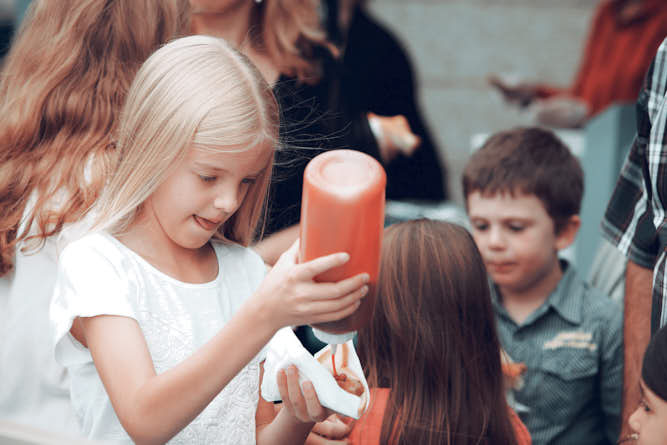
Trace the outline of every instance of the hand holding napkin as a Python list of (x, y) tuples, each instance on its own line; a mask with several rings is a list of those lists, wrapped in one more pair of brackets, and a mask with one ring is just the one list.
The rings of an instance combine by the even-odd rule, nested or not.
[(268, 401), (276, 401), (281, 400), (276, 378), (279, 370), (284, 369), (291, 365), (295, 365), (299, 371), (299, 382), (311, 381), (314, 387), (321, 405), (343, 415), (357, 419), (361, 416), (368, 405), (370, 392), (357, 355), (352, 340), (339, 346), (336, 355), (336, 366), (339, 371), (351, 371), (356, 379), (360, 380), (364, 388), (364, 394), (360, 397), (343, 390), (338, 384), (329, 369), (322, 364), (331, 361), (330, 346), (325, 347), (313, 357), (301, 344), (291, 328), (287, 327), (278, 331), (269, 343), (264, 368), (264, 376), (261, 388), (261, 396)]

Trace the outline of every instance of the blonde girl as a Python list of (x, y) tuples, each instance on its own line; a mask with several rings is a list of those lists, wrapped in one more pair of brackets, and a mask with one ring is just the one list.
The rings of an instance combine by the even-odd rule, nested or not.
[(227, 443), (231, 444), (262, 443), (302, 443), (314, 424), (326, 416), (310, 384), (299, 386), (295, 368), (279, 377), (285, 406), (275, 417), (273, 405), (260, 399), (258, 390), (262, 375), (262, 348), (279, 328), (283, 326), (339, 319), (352, 313), (367, 290), (367, 273), (336, 283), (314, 283), (313, 276), (347, 261), (348, 254), (340, 253), (296, 265), (297, 244), (291, 247), (265, 278), (265, 266), (259, 256), (246, 247), (256, 232), (270, 177), (274, 149), (278, 144), (279, 112), (271, 89), (247, 59), (220, 39), (197, 35), (173, 41), (153, 54), (140, 70), (132, 86), (121, 119), (117, 146), (119, 160), (95, 211), (97, 223), (87, 235), (67, 246), (60, 257), (59, 274), (51, 310), (56, 356), (72, 373), (72, 400), (89, 437), (128, 443)]
[(164, 42), (188, 32), (188, 0), (33, 0), (4, 62), (0, 79), (0, 265), (0, 378), (3, 388), (0, 392), (0, 418), (49, 430), (76, 433), (79, 429), (69, 404), (68, 379), (65, 370), (54, 361), (49, 332), (48, 308), (56, 275), (56, 240), (63, 227), (82, 218), (98, 194), (104, 180), (105, 166), (114, 153), (110, 142), (124, 98), (134, 75), (145, 59)]

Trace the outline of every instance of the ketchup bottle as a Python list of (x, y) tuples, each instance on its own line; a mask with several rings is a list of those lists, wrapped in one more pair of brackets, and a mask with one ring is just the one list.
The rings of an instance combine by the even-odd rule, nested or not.
[(343, 334), (358, 330), (369, 322), (374, 308), (375, 296), (374, 290), (377, 280), (384, 221), (386, 175), (380, 163), (370, 156), (355, 150), (331, 150), (317, 156), (310, 161), (305, 170), (301, 213), (300, 236), (300, 261), (305, 262), (321, 256), (343, 251), (349, 253), (350, 259), (347, 263), (317, 276), (314, 280), (322, 282), (333, 282), (364, 272), (370, 274), (369, 291), (358, 309), (350, 316), (342, 320), (312, 325), (317, 330), (332, 334)]

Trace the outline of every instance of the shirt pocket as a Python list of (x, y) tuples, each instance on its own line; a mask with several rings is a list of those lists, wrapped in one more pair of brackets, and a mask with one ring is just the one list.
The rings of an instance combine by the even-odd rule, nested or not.
[(538, 371), (542, 376), (543, 381), (540, 385), (540, 393), (538, 397), (543, 398), (541, 405), (545, 408), (544, 413), (553, 422), (561, 424), (567, 424), (571, 421), (573, 416), (579, 415), (593, 405), (597, 396), (597, 381), (599, 370), (598, 357), (594, 352), (569, 348), (563, 348), (556, 350), (543, 351)]

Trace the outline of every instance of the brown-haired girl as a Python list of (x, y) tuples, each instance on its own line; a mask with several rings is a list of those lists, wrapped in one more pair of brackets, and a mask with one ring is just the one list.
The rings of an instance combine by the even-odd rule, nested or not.
[(355, 426), (350, 437), (352, 444), (530, 444), (530, 436), (516, 415), (509, 409), (505, 397), (498, 341), (485, 267), (472, 238), (464, 228), (445, 222), (422, 219), (393, 225), (385, 229), (374, 316), (369, 326), (358, 333), (358, 352), (367, 372), (372, 404), (369, 410)]
[(112, 134), (129, 85), (143, 61), (164, 42), (188, 32), (188, 0), (34, 0), (28, 11), (3, 66), (0, 81), (0, 248), (0, 360), (0, 377), (4, 390), (0, 392), (0, 418), (33, 425), (49, 430), (76, 432), (78, 428), (69, 405), (68, 378), (63, 368), (54, 361), (48, 329), (48, 308), (55, 278), (56, 238), (64, 227), (84, 216), (101, 189), (108, 157), (113, 155)]

